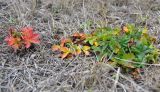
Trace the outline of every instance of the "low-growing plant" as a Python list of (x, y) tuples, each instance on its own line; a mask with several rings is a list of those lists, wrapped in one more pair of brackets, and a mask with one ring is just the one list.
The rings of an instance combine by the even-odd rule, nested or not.
[(144, 67), (144, 64), (147, 63), (155, 63), (158, 61), (158, 57), (160, 54), (159, 49), (157, 49), (154, 45), (156, 38), (153, 36), (149, 35), (148, 31), (146, 27), (142, 28), (143, 27), (135, 27), (137, 26), (130, 24), (126, 24), (128, 25), (124, 25), (120, 28), (121, 27), (109, 28), (111, 27), (98, 28), (93, 32), (89, 34), (79, 33), (74, 33), (73, 36), (71, 36), (65, 39), (62, 39), (60, 45), (54, 45), (52, 48), (53, 51), (60, 51), (61, 55), (61, 56), (63, 59), (68, 57), (78, 55), (84, 53), (85, 55), (89, 55), (89, 53), (95, 53), (97, 60), (97, 61), (102, 62), (104, 62), (103, 61), (113, 65), (114, 66), (119, 66), (131, 68), (137, 68)]
[(15, 50), (23, 48), (28, 48), (33, 44), (39, 44), (40, 42), (39, 38), (39, 34), (33, 32), (33, 28), (29, 27), (23, 27), (25, 28), (20, 28), (22, 29), (18, 30), (14, 28), (10, 28), (9, 30), (9, 34), (5, 39), (5, 40), (9, 46), (11, 46)]
[(63, 38), (61, 41), (60, 45), (53, 45), (52, 48), (53, 51), (60, 51), (60, 53), (62, 53), (60, 56), (62, 59), (70, 57), (81, 54), (82, 53), (86, 54), (84, 55), (89, 55), (90, 46), (89, 46), (83, 41), (86, 39), (87, 35), (83, 33), (74, 33), (71, 37), (67, 38)]
[[(147, 28), (136, 27), (133, 25), (126, 25), (121, 28), (117, 28), (119, 27), (113, 29), (108, 27), (104, 28), (100, 28), (92, 34), (92, 36), (87, 38), (86, 41), (87, 43), (88, 41), (91, 45), (91, 49), (97, 54), (97, 59), (98, 61), (102, 61), (105, 57), (107, 60), (107, 61), (115, 65), (120, 65), (132, 68), (143, 67), (144, 65), (144, 63), (151, 63), (156, 62), (160, 53), (159, 54), (159, 49), (157, 49), (154, 45), (154, 43), (156, 39), (155, 37), (149, 35), (148, 32)], [(93, 42), (96, 42), (100, 45), (98, 46), (93, 45)]]

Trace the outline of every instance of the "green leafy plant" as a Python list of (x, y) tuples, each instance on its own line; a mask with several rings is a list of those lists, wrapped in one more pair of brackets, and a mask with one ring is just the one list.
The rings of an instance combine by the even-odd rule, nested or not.
[[(97, 61), (102, 62), (106, 62), (114, 66), (121, 66), (127, 68), (131, 68), (133, 69), (143, 67), (145, 63), (155, 63), (158, 61), (158, 57), (160, 54), (159, 49), (157, 49), (154, 45), (154, 41), (155, 43), (156, 39), (155, 37), (148, 34), (148, 31), (146, 27), (142, 28), (143, 27), (135, 27), (137, 26), (130, 24), (128, 24), (121, 27), (122, 28), (118, 27), (112, 28), (108, 27), (98, 28), (93, 32), (91, 34), (77, 33), (73, 34), (73, 36), (70, 36), (67, 40), (63, 38), (60, 45), (55, 45), (51, 48), (55, 51), (59, 51), (63, 54), (61, 56), (63, 59), (71, 55), (76, 55), (85, 53), (85, 55), (89, 55), (89, 53), (93, 53), (96, 55)], [(65, 50), (61, 50), (64, 48), (65, 48)]]
[[(144, 63), (156, 63), (158, 59), (159, 53), (160, 55), (159, 49), (157, 49), (154, 45), (155, 40), (156, 42), (156, 38), (152, 36), (149, 35), (148, 32), (147, 28), (136, 27), (133, 25), (127, 25), (120, 28), (113, 28), (113, 29), (109, 27), (103, 28), (98, 28), (97, 31), (93, 32), (91, 36), (86, 39), (85, 42), (88, 42), (91, 46), (92, 51), (97, 54), (97, 59), (98, 61), (102, 61), (106, 58), (107, 62), (113, 63), (115, 66), (120, 65), (125, 67), (136, 68), (143, 67), (144, 65)], [(93, 45), (95, 41), (96, 42), (100, 45), (97, 46)]]

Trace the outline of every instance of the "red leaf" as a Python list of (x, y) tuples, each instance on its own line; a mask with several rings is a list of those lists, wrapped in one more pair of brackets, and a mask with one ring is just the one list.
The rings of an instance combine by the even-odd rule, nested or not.
[(6, 41), (8, 45), (15, 49), (19, 49), (22, 44), (21, 43), (21, 39), (20, 32), (17, 32), (14, 28), (10, 28), (9, 31), (9, 35), (5, 38), (5, 42)]
[(25, 47), (28, 48), (31, 46), (31, 43), (39, 44), (40, 42), (39, 38), (39, 34), (33, 32), (33, 28), (29, 27), (25, 27), (23, 28), (22, 29), (22, 37), (24, 41)]
[(21, 45), (21, 39), (19, 38), (15, 38), (11, 36), (9, 36), (5, 38), (5, 40), (9, 46), (13, 47), (15, 49), (19, 49)]

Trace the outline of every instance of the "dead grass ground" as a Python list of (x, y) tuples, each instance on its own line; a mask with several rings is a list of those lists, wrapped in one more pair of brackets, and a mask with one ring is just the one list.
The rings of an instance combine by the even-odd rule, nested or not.
[[(50, 49), (52, 44), (53, 44), (60, 40), (53, 39), (53, 35), (56, 34), (60, 35), (61, 37), (65, 37), (74, 32), (78, 32), (82, 31), (87, 33), (92, 31), (91, 28), (95, 28), (101, 26), (109, 26), (113, 27), (116, 25), (121, 25), (124, 23), (134, 23), (137, 25), (147, 25), (149, 28), (151, 34), (156, 35), (159, 40), (160, 20), (160, 0), (1, 0), (0, 3), (0, 92), (160, 92), (160, 69), (159, 65), (150, 65), (144, 69), (144, 73), (141, 74), (142, 80), (135, 80), (128, 74), (123, 74), (121, 68), (115, 69), (108, 65), (104, 64), (96, 64), (94, 57), (77, 57), (71, 60), (62, 60), (56, 57), (54, 53)], [(42, 43), (31, 50), (27, 50), (17, 54), (13, 53), (12, 49), (9, 48), (3, 40), (7, 34), (7, 30), (9, 26), (14, 26), (18, 28), (26, 25), (29, 26), (33, 26), (41, 36)], [(89, 21), (93, 21), (92, 27), (84, 27), (84, 30), (81, 30), (81, 25)]]

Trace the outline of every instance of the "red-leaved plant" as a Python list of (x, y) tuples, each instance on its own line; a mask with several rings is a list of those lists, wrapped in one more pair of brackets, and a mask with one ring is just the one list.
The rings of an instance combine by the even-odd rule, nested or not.
[(36, 33), (35, 34), (32, 27), (25, 27), (20, 30), (19, 31), (14, 28), (10, 28), (9, 30), (9, 34), (5, 39), (5, 40), (8, 44), (10, 46), (16, 50), (22, 48), (23, 47), (28, 48), (34, 43), (35, 44), (39, 44), (40, 42), (39, 37), (40, 35)]

